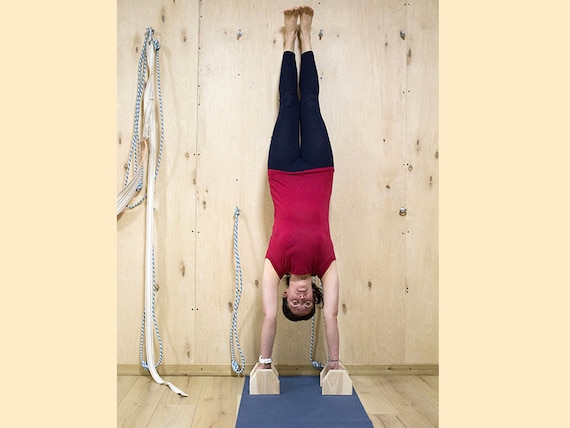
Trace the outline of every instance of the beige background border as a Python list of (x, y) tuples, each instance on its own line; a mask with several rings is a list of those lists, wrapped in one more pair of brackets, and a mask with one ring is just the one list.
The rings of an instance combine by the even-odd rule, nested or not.
[[(441, 427), (556, 426), (567, 418), (568, 350), (568, 241), (568, 132), (569, 66), (566, 59), (567, 6), (561, 0), (544, 5), (486, 1), (474, 3), (445, 1), (440, 2), (441, 204), (441, 319)], [(51, 423), (61, 426), (115, 426), (115, 217), (115, 6), (113, 2), (80, 3), (68, 1), (32, 2), (4, 6), (3, 65), (0, 76), (4, 92), (2, 112), (3, 140), (2, 270), (4, 331), (2, 359), (3, 375), (3, 419), (22, 426)]]

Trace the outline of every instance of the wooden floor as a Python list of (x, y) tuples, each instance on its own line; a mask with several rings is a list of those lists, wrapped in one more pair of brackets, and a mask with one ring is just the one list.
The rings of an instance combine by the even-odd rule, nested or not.
[[(169, 387), (157, 385), (149, 376), (117, 376), (117, 427), (201, 428), (212, 427), (219, 428), (234, 427), (244, 382), (244, 377), (205, 377), (165, 376), (163, 380), (170, 381), (187, 393), (190, 397), (181, 397), (170, 391)], [(437, 427), (439, 422), (438, 407), (439, 376), (387, 375), (380, 376), (351, 376), (355, 390), (371, 420), (374, 427), (399, 428), (424, 428)]]

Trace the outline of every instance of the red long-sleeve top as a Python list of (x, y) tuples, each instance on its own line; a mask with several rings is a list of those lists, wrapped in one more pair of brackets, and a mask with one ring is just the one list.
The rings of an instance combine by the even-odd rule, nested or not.
[(329, 207), (332, 190), (334, 167), (326, 167), (296, 172), (287, 172), (269, 169), (268, 174), (271, 195), (274, 205), (274, 223), (266, 257), (272, 264), (280, 278), (287, 274), (303, 275), (307, 274), (316, 275), (322, 277), (335, 258), (334, 248), (330, 234), (329, 219)]

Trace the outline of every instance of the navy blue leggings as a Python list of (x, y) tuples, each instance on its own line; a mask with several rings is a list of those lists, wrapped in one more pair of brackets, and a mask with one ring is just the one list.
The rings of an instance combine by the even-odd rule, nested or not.
[(300, 101), (298, 96), (297, 85), (297, 70), (294, 52), (286, 51), (283, 54), (279, 86), (280, 100), (279, 112), (273, 132), (269, 151), (268, 168), (290, 172), (295, 172), (317, 168), (334, 166), (332, 150), (327, 130), (321, 114), (318, 100), (319, 90), (319, 82), (313, 51), (307, 51), (301, 55), (301, 59), (299, 83)]

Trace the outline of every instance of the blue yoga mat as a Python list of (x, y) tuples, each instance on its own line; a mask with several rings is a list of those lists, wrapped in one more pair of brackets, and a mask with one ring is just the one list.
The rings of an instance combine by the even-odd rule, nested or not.
[(245, 380), (244, 387), (235, 428), (270, 428), (274, 427), (283, 428), (293, 427), (322, 428), (353, 428), (372, 428), (373, 426), (353, 388), (353, 395), (335, 396), (322, 394), (318, 376), (282, 376), (280, 380), (280, 395), (249, 395), (249, 376)]

